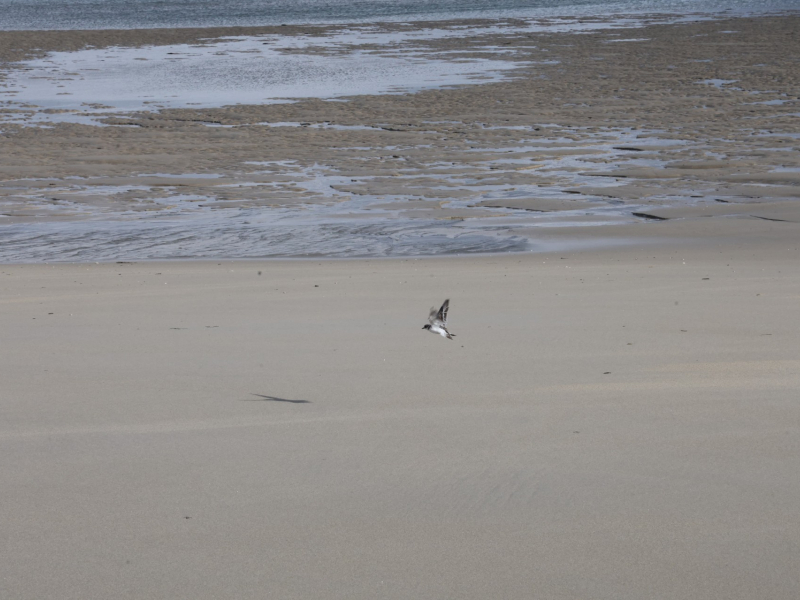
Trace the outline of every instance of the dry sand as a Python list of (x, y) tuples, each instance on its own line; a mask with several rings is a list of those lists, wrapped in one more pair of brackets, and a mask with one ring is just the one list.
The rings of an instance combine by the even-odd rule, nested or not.
[[(2, 266), (0, 308), (2, 387), (0, 502), (4, 540), (0, 577), (3, 598), (365, 598), (796, 599), (800, 593), (800, 477), (800, 405), (798, 225), (761, 221), (762, 234), (729, 235), (698, 244), (667, 244), (602, 251), (415, 260), (210, 262)], [(422, 331), (428, 307), (450, 296), (452, 342)]]

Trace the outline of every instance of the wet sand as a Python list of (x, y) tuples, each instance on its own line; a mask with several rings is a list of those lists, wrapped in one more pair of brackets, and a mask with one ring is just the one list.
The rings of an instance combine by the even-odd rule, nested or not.
[[(410, 94), (350, 97), (345, 103), (310, 99), (283, 104), (94, 115), (104, 127), (67, 123), (28, 125), (42, 110), (8, 105), (3, 132), (0, 141), (0, 201), (4, 224), (136, 219), (143, 214), (185, 218), (241, 210), (269, 211), (272, 206), (311, 211), (354, 199), (363, 214), (464, 227), (492, 227), (497, 216), (519, 223), (519, 236), (536, 244), (545, 237), (615, 239), (624, 225), (626, 237), (657, 237), (664, 219), (774, 219), (797, 222), (800, 167), (797, 156), (800, 88), (793, 56), (785, 50), (793, 44), (800, 16), (785, 16), (664, 24), (573, 33), (522, 31), (524, 23), (471, 23), (473, 34), (414, 42), (414, 52), (438, 58), (489, 57), (516, 65), (506, 81)], [(113, 32), (0, 32), (6, 60), (52, 50), (118, 44), (210, 43), (227, 35), (272, 35), (278, 30), (323, 38), (337, 28), (259, 30), (180, 30), (117, 34)], [(112, 240), (119, 252), (97, 256), (103, 260), (173, 256), (208, 256), (195, 247), (182, 254), (172, 247), (148, 254), (121, 244), (127, 232)], [(29, 239), (18, 253), (5, 256), (5, 261), (41, 260), (94, 258), (79, 254), (80, 240), (43, 257), (34, 254)], [(266, 256), (274, 254), (254, 239), (241, 246), (222, 245), (209, 256)], [(587, 234), (584, 226), (601, 223), (615, 226)], [(302, 51), (310, 55), (327, 51), (321, 44)], [(366, 45), (358, 50), (381, 53), (387, 49)], [(303, 256), (321, 241), (312, 236)], [(415, 28), (442, 28), (442, 24), (418, 24)], [(389, 32), (409, 26), (389, 25)]]
[[(797, 225), (760, 221), (761, 234), (709, 239), (702, 245), (673, 244), (599, 251), (409, 260), (199, 262), (3, 266), (0, 270), (0, 327), (4, 331), (0, 495), (6, 543), (0, 565), (5, 598), (366, 598), (451, 597), (795, 599), (800, 591), (798, 441), (800, 437)], [(450, 296), (452, 342), (421, 330), (428, 307)]]

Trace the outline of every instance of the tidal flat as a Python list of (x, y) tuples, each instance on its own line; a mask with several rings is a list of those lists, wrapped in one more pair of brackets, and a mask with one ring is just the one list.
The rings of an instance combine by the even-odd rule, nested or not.
[[(664, 220), (772, 219), (796, 222), (800, 179), (797, 63), (786, 48), (794, 42), (798, 16), (678, 20), (657, 16), (633, 19), (496, 20), (355, 26), (244, 28), (175, 30), (0, 32), (6, 101), (0, 115), (0, 226), (5, 234), (0, 259), (10, 261), (295, 257), (412, 256), (480, 252), (547, 250), (577, 241), (600, 243), (660, 236)], [(323, 83), (338, 78), (345, 82), (337, 88)]]

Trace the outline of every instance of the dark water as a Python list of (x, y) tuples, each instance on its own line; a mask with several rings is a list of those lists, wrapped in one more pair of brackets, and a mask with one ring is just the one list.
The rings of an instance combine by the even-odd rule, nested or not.
[(509, 16), (602, 15), (655, 12), (664, 13), (715, 12), (727, 10), (735, 12), (767, 12), (800, 8), (799, 0), (227, 0), (223, 2), (215, 0), (0, 0), (0, 29), (93, 29), (233, 26), (311, 23), (355, 22)]

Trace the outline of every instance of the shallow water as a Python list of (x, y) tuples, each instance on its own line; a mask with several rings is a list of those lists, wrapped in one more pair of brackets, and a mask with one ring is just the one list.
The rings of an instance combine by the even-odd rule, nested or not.
[[(380, 33), (367, 28), (324, 36), (267, 36), (234, 38), (206, 45), (187, 44), (133, 48), (111, 48), (52, 53), (42, 59), (27, 61), (23, 68), (10, 71), (5, 82), (6, 97), (14, 106), (31, 105), (46, 109), (72, 110), (99, 115), (111, 112), (192, 107), (196, 108), (243, 104), (266, 104), (302, 98), (335, 98), (365, 94), (408, 93), (449, 86), (487, 83), (499, 80), (518, 65), (508, 60), (474, 59), (455, 62), (414, 45), (415, 41), (470, 33), (465, 31), (435, 30), (417, 33)], [(57, 113), (49, 115), (39, 111), (37, 120), (75, 120)], [(364, 49), (375, 44), (380, 45), (380, 51)]]
[[(308, 203), (274, 207), (226, 207), (216, 202), (214, 187), (200, 195), (188, 193), (178, 184), (196, 178), (213, 186), (223, 178), (218, 174), (149, 173), (138, 176), (143, 185), (98, 185), (96, 181), (72, 177), (55, 188), (47, 186), (38, 202), (35, 191), (27, 206), (38, 207), (41, 221), (1, 225), (4, 240), (0, 246), (0, 262), (45, 262), (188, 258), (337, 257), (392, 257), (537, 250), (536, 235), (521, 235), (542, 228), (596, 226), (637, 222), (638, 205), (594, 198), (597, 204), (550, 212), (480, 206), (481, 201), (499, 201), (533, 197), (560, 199), (570, 196), (562, 189), (587, 184), (610, 188), (620, 184), (613, 178), (583, 175), (587, 168), (599, 173), (622, 166), (662, 166), (664, 162), (614, 147), (634, 143), (644, 149), (651, 145), (682, 147), (686, 142), (650, 137), (639, 132), (614, 131), (599, 135), (590, 143), (553, 139), (537, 145), (495, 148), (488, 159), (469, 169), (452, 169), (452, 165), (428, 165), (424, 173), (400, 170), (395, 180), (425, 178), (442, 184), (408, 190), (408, 196), (349, 194), (339, 189), (355, 180), (325, 166), (303, 167), (290, 161), (251, 163), (257, 170), (251, 175), (278, 170), (290, 185), (307, 193)], [(531, 162), (525, 157), (531, 150), (568, 148), (586, 153), (543, 160), (539, 170), (564, 182), (556, 188), (476, 182), (474, 176), (503, 164)], [(129, 208), (101, 208), (83, 203), (87, 195), (108, 198), (133, 192), (144, 198), (154, 177), (165, 196), (150, 199), (146, 205), (118, 204)], [(435, 202), (437, 209), (405, 208), (409, 197), (439, 190), (464, 190), (468, 196)], [(273, 186), (268, 183), (246, 183), (247, 174), (242, 174), (235, 186)], [(587, 163), (584, 159), (597, 157), (598, 151), (611, 160), (603, 164)], [(62, 200), (54, 204), (49, 199), (55, 194)], [(355, 181), (368, 181), (373, 177), (363, 176)]]
[(507, 233), (504, 228), (476, 230), (436, 221), (416, 222), (383, 219), (379, 216), (364, 220), (342, 216), (328, 222), (311, 223), (312, 218), (301, 219), (280, 209), (267, 211), (242, 209), (221, 214), (208, 214), (189, 219), (158, 216), (98, 224), (90, 222), (41, 224), (35, 229), (14, 225), (3, 230), (5, 239), (0, 257), (3, 262), (95, 261), (133, 259), (305, 257), (310, 256), (346, 257), (412, 256), (464, 253), (519, 251), (529, 248), (527, 241)]

